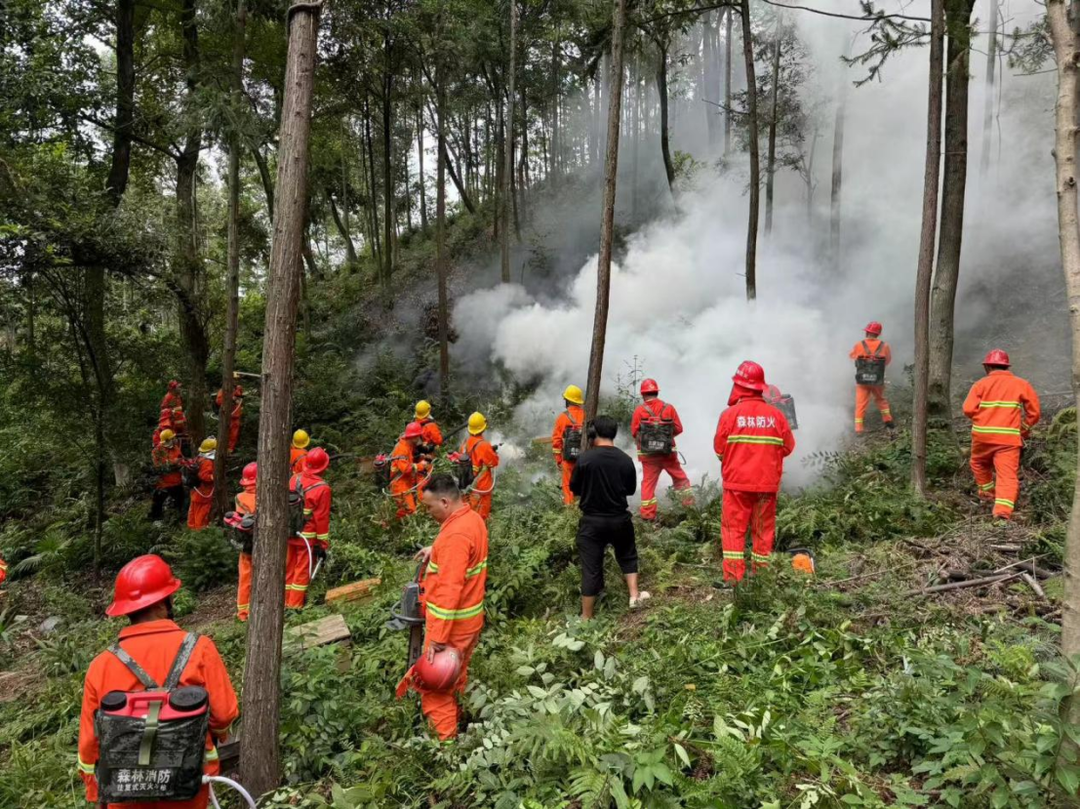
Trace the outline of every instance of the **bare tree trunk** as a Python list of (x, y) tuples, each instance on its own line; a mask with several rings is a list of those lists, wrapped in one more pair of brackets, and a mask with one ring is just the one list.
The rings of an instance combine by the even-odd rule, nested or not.
[(516, 199), (512, 197), (514, 167), (513, 162), (516, 57), (517, 23), (517, 0), (509, 0), (510, 28), (510, 44), (507, 98), (505, 104), (506, 114), (502, 198), (501, 202), (502, 216), (501, 243), (501, 283), (511, 283), (510, 255), (510, 227), (509, 220), (511, 203), (516, 209)]
[(748, 229), (745, 272), (747, 300), (756, 299), (756, 260), (757, 238), (760, 196), (759, 133), (757, 101), (757, 92), (749, 4), (749, 0), (741, 0), (741, 17), (744, 58), (747, 81), (750, 171)]
[(734, 10), (730, 7), (724, 10), (726, 15), (725, 27), (724, 82), (724, 156), (729, 155), (731, 150), (732, 116), (732, 85), (733, 21)]
[(842, 73), (839, 82), (834, 120), (831, 181), (830, 214), (830, 256), (834, 273), (839, 274), (842, 269), (842, 247), (841, 238), (842, 204), (843, 146), (846, 115), (847, 79)]
[(417, 137), (418, 159), (420, 211), (421, 229), (426, 233), (428, 226), (428, 220), (426, 204), (426, 193), (424, 169), (424, 158), (425, 160), (423, 130), (424, 124), (422, 110), (418, 104), (417, 111)]
[(778, 124), (778, 91), (780, 80), (780, 66), (783, 31), (782, 25), (778, 19), (776, 28), (772, 68), (771, 106), (768, 135), (765, 219), (765, 236), (771, 235), (773, 215), (774, 185), (777, 128)]
[(714, 98), (713, 94), (719, 91), (719, 78), (717, 68), (717, 60), (715, 50), (715, 31), (716, 25), (711, 12), (705, 14), (703, 26), (701, 79), (703, 91), (700, 96), (710, 147), (716, 144), (719, 139), (718, 116), (712, 102)]
[(639, 187), (639, 148), (641, 137), (640, 131), (641, 123), (642, 88), (641, 73), (641, 58), (639, 54), (634, 59), (633, 76), (633, 95), (631, 133), (632, 160), (631, 181), (631, 220), (637, 222)]
[[(445, 147), (446, 143), (445, 128), (445, 110), (446, 102), (443, 84), (443, 61), (445, 56), (441, 51), (436, 54), (436, 88), (437, 147), (439, 155), (437, 172), (436, 229), (436, 262), (438, 289), (438, 324), (440, 359), (440, 395), (445, 398), (449, 393), (449, 324), (447, 277), (446, 234), (446, 208)], [(441, 31), (441, 5), (437, 26)]]
[(561, 157), (562, 141), (560, 133), (560, 73), (561, 29), (557, 26), (555, 39), (552, 44), (552, 117), (551, 152), (551, 171), (552, 187), (557, 188), (561, 178)]
[(951, 421), (951, 377), (953, 353), (955, 303), (960, 265), (966, 188), (967, 159), (970, 17), (975, 0), (946, 0), (945, 7), (948, 41), (944, 139), (944, 162), (938, 252), (932, 294), (930, 330), (929, 416)]
[[(242, 139), (239, 129), (235, 127), (229, 134), (228, 177), (228, 235), (226, 288), (227, 306), (222, 363), (222, 401), (219, 412), (218, 445), (214, 467), (215, 484), (213, 517), (218, 520), (228, 510), (229, 490), (224, 484), (229, 456), (229, 435), (233, 405), (234, 373), (238, 326), (240, 254), (239, 210), (240, 204), (240, 158)], [(240, 110), (243, 103), (243, 72), (245, 52), (246, 0), (237, 0), (232, 59), (232, 103), (234, 110)]]
[(258, 168), (266, 199), (267, 209), (269, 217), (272, 223), (274, 216), (274, 192), (273, 183), (266, 158), (262, 153), (259, 147), (252, 146), (251, 151)]
[(504, 103), (501, 91), (497, 90), (496, 115), (496, 142), (494, 194), (495, 202), (493, 213), (493, 238), (499, 241), (501, 248), (501, 223), (505, 215), (504, 171), (506, 160), (505, 154), (506, 142), (504, 114)]
[(674, 200), (675, 194), (675, 171), (670, 151), (669, 126), (669, 108), (667, 70), (667, 44), (661, 45), (657, 42), (659, 53), (656, 81), (659, 100), (660, 126), (660, 142), (663, 162), (669, 190)]
[(914, 377), (914, 407), (912, 427), (913, 456), (912, 473), (912, 485), (918, 495), (925, 498), (927, 494), (926, 462), (927, 456), (929, 361), (929, 332), (930, 300), (936, 235), (941, 148), (944, 15), (941, 0), (932, 0), (926, 155), (925, 160), (922, 223), (916, 281), (914, 331), (915, 358)]
[[(586, 422), (596, 417), (600, 392), (609, 306), (611, 266), (615, 203), (616, 199), (623, 74), (623, 34), (626, 18), (626, 0), (615, 0), (612, 34), (612, 50), (603, 201), (597, 273), (597, 289), (585, 404)], [(582, 446), (584, 450), (588, 437), (583, 429)]]
[(260, 499), (257, 515), (252, 609), (248, 631), (243, 690), (244, 731), (241, 737), (241, 780), (252, 794), (261, 795), (276, 787), (280, 778), (279, 746), (280, 674), (284, 603), (285, 554), (289, 528), (288, 499), (289, 453), (297, 310), (300, 279), (300, 261), (307, 204), (308, 150), (320, 3), (297, 3), (289, 10), (289, 39), (279, 151), (276, 212), (266, 299), (266, 316), (262, 379), (262, 408), (259, 426)]
[(987, 61), (984, 106), (982, 141), (980, 160), (980, 178), (985, 179), (988, 174), (991, 154), (996, 66), (998, 53), (999, 0), (990, 0), (989, 23), (990, 27), (987, 45)]
[[(1078, 145), (1077, 102), (1080, 85), (1078, 70), (1080, 59), (1080, 8), (1075, 0), (1070, 0), (1068, 9), (1064, 0), (1048, 0), (1046, 4), (1058, 75), (1058, 93), (1055, 108), (1056, 117), (1055, 158), (1060, 250), (1068, 297), (1073, 350), (1072, 365), (1072, 386), (1075, 399), (1080, 404), (1080, 215), (1077, 197), (1076, 158)], [(1064, 554), (1065, 582), (1063, 605), (1061, 651), (1064, 657), (1073, 661), (1080, 652), (1080, 474), (1077, 474)], [(1080, 724), (1080, 700), (1073, 692), (1063, 705), (1063, 719), (1073, 725)], [(1074, 760), (1075, 743), (1063, 744), (1060, 755), (1064, 764)], [(1078, 471), (1080, 471), (1080, 446), (1078, 446)]]
[(332, 217), (345, 246), (346, 252), (346, 263), (350, 270), (354, 272), (358, 262), (358, 257), (352, 240), (347, 227), (343, 221), (336, 202), (332, 193), (327, 192), (326, 196), (330, 206)]
[[(371, 133), (371, 121), (368, 98), (365, 98), (365, 135), (369, 174), (369, 217), (371, 221), (371, 229), (373, 238), (372, 245), (372, 253), (378, 266), (382, 266), (382, 254), (381, 239), (379, 229), (378, 204), (378, 198), (375, 165), (375, 158)], [(382, 273), (376, 270), (376, 276)]]
[(389, 287), (394, 264), (394, 251), (393, 247), (394, 231), (394, 185), (392, 175), (392, 114), (393, 110), (392, 97), (393, 86), (392, 53), (393, 46), (388, 28), (384, 35), (384, 48), (385, 58), (382, 101), (383, 145), (384, 236), (383, 241), (383, 285)]

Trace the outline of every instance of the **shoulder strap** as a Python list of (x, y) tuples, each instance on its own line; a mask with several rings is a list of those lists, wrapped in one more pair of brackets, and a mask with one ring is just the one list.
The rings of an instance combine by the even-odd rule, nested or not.
[(191, 655), (198, 640), (199, 636), (193, 633), (187, 633), (178, 651), (164, 684), (165, 690), (170, 691), (177, 688), (180, 678), (190, 659)]
[(161, 689), (158, 684), (117, 642), (107, 649), (111, 653), (123, 663), (147, 690), (152, 690)]
[(570, 421), (573, 427), (577, 428), (580, 425), (574, 419), (570, 412), (568, 407), (564, 412), (567, 417)]
[(866, 340), (862, 340), (861, 343), (864, 353), (868, 356), (873, 356), (868, 345)]

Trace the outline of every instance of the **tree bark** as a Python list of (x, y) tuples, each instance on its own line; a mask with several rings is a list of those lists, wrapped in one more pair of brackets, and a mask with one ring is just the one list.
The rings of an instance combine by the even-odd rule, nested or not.
[(842, 249), (841, 238), (842, 202), (843, 149), (846, 115), (847, 79), (842, 73), (839, 82), (834, 120), (831, 181), (830, 214), (830, 256), (834, 273), (838, 275), (842, 269)]
[(719, 139), (719, 123), (715, 108), (710, 103), (713, 99), (713, 94), (719, 91), (719, 79), (715, 49), (715, 26), (712, 12), (705, 14), (703, 27), (701, 76), (703, 88), (701, 100), (710, 147), (714, 146)]
[(555, 39), (552, 44), (552, 87), (551, 92), (552, 102), (552, 132), (550, 142), (551, 157), (550, 172), (553, 188), (558, 188), (561, 178), (561, 153), (562, 143), (560, 131), (560, 58), (561, 41), (560, 36), (561, 31), (557, 26)]
[(731, 150), (732, 117), (732, 85), (733, 17), (734, 10), (730, 7), (725, 10), (726, 19), (725, 24), (724, 85), (724, 153), (725, 157), (729, 155)]
[(394, 251), (393, 246), (395, 217), (393, 208), (394, 196), (394, 185), (392, 175), (392, 111), (393, 72), (392, 68), (393, 44), (388, 27), (384, 35), (384, 47), (385, 61), (383, 77), (382, 110), (383, 136), (383, 184), (384, 198), (383, 279), (384, 288), (390, 286), (394, 262)]
[(515, 90), (517, 23), (517, 0), (509, 0), (510, 54), (509, 52), (508, 91), (505, 106), (506, 110), (502, 199), (501, 204), (502, 215), (501, 232), (501, 283), (511, 283), (510, 255), (510, 226), (509, 221), (511, 200), (516, 208), (516, 200), (512, 196), (514, 167), (513, 163)]
[[(1080, 213), (1078, 209), (1076, 163), (1078, 143), (1077, 102), (1080, 85), (1078, 70), (1080, 59), (1080, 8), (1075, 0), (1067, 8), (1064, 0), (1047, 0), (1047, 11), (1058, 76), (1058, 91), (1055, 109), (1055, 146), (1054, 150), (1060, 251), (1069, 305), (1072, 345), (1072, 387), (1075, 400), (1080, 404)], [(1078, 446), (1078, 472), (1067, 533), (1064, 557), (1065, 585), (1063, 602), (1061, 652), (1067, 658), (1074, 661), (1080, 653), (1080, 446)], [(1063, 705), (1063, 718), (1074, 726), (1080, 722), (1080, 699), (1072, 693)], [(1068, 763), (1070, 754), (1075, 753), (1075, 744), (1062, 745), (1062, 760)]]
[[(437, 171), (436, 228), (436, 261), (438, 292), (438, 327), (440, 358), (440, 395), (445, 398), (449, 392), (449, 325), (447, 278), (446, 235), (446, 208), (445, 149), (446, 143), (444, 118), (446, 102), (443, 84), (443, 64), (444, 54), (440, 51), (436, 57), (436, 116), (438, 163)], [(441, 6), (437, 25), (441, 30)]]
[(631, 220), (637, 222), (639, 187), (639, 155), (642, 93), (641, 70), (641, 58), (638, 54), (635, 58), (632, 72), (634, 79), (632, 110), (631, 135), (632, 160), (631, 169)]
[(278, 166), (276, 211), (267, 289), (262, 381), (262, 408), (259, 426), (260, 499), (256, 522), (253, 597), (247, 640), (243, 692), (244, 731), (241, 737), (241, 780), (254, 795), (264, 794), (279, 784), (280, 768), (278, 744), (282, 631), (283, 627), (285, 554), (289, 528), (288, 499), (289, 451), (296, 328), (302, 248), (308, 196), (307, 181), (311, 115), (320, 3), (297, 3), (289, 9), (288, 44)]
[(110, 171), (106, 184), (106, 189), (113, 207), (118, 207), (125, 191), (129, 175), (134, 117), (135, 70), (134, 57), (134, 34), (135, 0), (118, 0), (116, 6), (116, 54), (117, 70), (116, 111)]
[[(587, 383), (585, 409), (586, 422), (596, 418), (600, 392), (610, 297), (610, 283), (615, 203), (616, 199), (623, 74), (623, 35), (626, 18), (626, 0), (615, 0), (612, 36), (611, 72), (610, 76), (604, 186), (597, 274), (597, 290)], [(582, 430), (582, 450), (587, 446), (587, 430)]]
[[(377, 266), (382, 266), (382, 249), (379, 229), (378, 206), (378, 196), (375, 165), (375, 158), (371, 133), (371, 127), (370, 106), (367, 98), (365, 98), (365, 134), (367, 151), (370, 187), (369, 191), (370, 207), (369, 207), (373, 240), (372, 247)], [(381, 271), (377, 271), (376, 276), (381, 275)]]
[(913, 452), (912, 485), (918, 495), (925, 498), (928, 490), (926, 473), (928, 420), (927, 416), (929, 373), (929, 331), (930, 301), (936, 234), (941, 149), (944, 16), (941, 0), (932, 0), (926, 155), (925, 159), (922, 222), (916, 281), (914, 323), (915, 364), (914, 371), (914, 407), (912, 429)]
[(765, 219), (765, 235), (769, 236), (772, 232), (776, 143), (778, 120), (778, 91), (780, 80), (780, 68), (783, 28), (778, 19), (776, 28), (772, 67), (772, 81), (770, 105), (771, 109), (769, 122), (767, 164)]
[(426, 193), (424, 169), (424, 158), (425, 160), (423, 129), (424, 125), (422, 112), (422, 108), (418, 104), (417, 111), (417, 136), (419, 183), (420, 217), (422, 231), (426, 233), (428, 228), (428, 220), (426, 204)]
[(945, 10), (948, 40), (944, 140), (944, 159), (938, 252), (932, 292), (930, 331), (930, 364), (928, 398), (929, 416), (951, 421), (951, 378), (953, 351), (955, 303), (960, 265), (966, 188), (967, 159), (970, 23), (974, 0), (945, 0)]
[(673, 201), (675, 197), (675, 171), (670, 151), (669, 128), (669, 110), (667, 68), (667, 44), (662, 45), (658, 43), (659, 55), (656, 81), (659, 100), (660, 122), (660, 142), (663, 162), (668, 185)]
[(990, 0), (990, 10), (989, 19), (990, 27), (987, 46), (987, 61), (984, 106), (982, 141), (980, 160), (980, 177), (985, 179), (989, 172), (992, 141), (994, 98), (998, 46), (997, 44), (999, 17), (999, 0)]
[[(229, 454), (228, 441), (233, 405), (234, 373), (238, 326), (240, 253), (239, 209), (240, 205), (240, 158), (242, 139), (240, 131), (235, 128), (229, 135), (228, 176), (228, 236), (226, 292), (227, 305), (222, 367), (222, 403), (219, 411), (218, 444), (214, 467), (214, 480), (220, 483), (214, 487), (214, 520), (220, 519), (228, 509), (229, 491), (225, 483)], [(232, 59), (232, 103), (234, 110), (239, 110), (243, 102), (243, 72), (245, 52), (246, 0), (237, 0)]]
[(748, 229), (745, 272), (747, 300), (756, 299), (756, 260), (757, 238), (760, 197), (759, 134), (757, 101), (757, 92), (749, 4), (749, 0), (741, 0), (741, 16), (743, 47), (747, 82), (750, 173)]
[(352, 240), (348, 230), (343, 221), (337, 205), (332, 193), (327, 192), (326, 196), (330, 205), (332, 218), (344, 243), (346, 251), (346, 262), (351, 271), (354, 271), (358, 261), (358, 257)]
[(267, 209), (269, 218), (272, 224), (274, 216), (274, 188), (267, 160), (258, 146), (252, 146), (251, 151), (259, 172), (266, 199)]

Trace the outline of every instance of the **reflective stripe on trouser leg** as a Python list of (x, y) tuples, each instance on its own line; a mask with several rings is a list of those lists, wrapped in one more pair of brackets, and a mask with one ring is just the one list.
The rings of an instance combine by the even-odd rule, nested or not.
[(996, 484), (994, 494), (995, 499), (993, 512), (994, 516), (1008, 518), (1012, 515), (1019, 492), (1019, 472), (1021, 448), (1016, 446), (997, 446), (993, 456), (993, 463), (996, 475)]
[(306, 547), (290, 542), (287, 550), (285, 596), (285, 607), (297, 609), (305, 605), (307, 592), (310, 580), (309, 576), (308, 555)]
[(462, 663), (460, 676), (452, 689), (444, 692), (429, 691), (418, 685), (416, 689), (421, 695), (421, 710), (442, 742), (457, 737), (460, 718), (460, 709), (457, 695), (464, 691), (468, 678), (468, 666), (478, 641), (479, 632), (457, 637), (452, 634), (447, 645), (453, 646), (462, 652)]
[(656, 489), (663, 466), (661, 458), (643, 457), (641, 461), (642, 465), (641, 500), (640, 514), (643, 519), (653, 520), (657, 515), (658, 502), (656, 496)]
[(723, 555), (722, 567), (724, 581), (741, 581), (745, 574), (745, 538), (751, 516), (752, 494), (732, 491), (725, 489), (723, 495), (721, 530), (721, 543)]
[(889, 403), (885, 397), (883, 386), (875, 386), (870, 389), (875, 402), (884, 423), (888, 423), (892, 421), (891, 409)]
[(993, 499), (994, 481), (994, 456), (996, 445), (973, 441), (970, 454), (969, 463), (979, 495), (983, 499)]
[(862, 432), (864, 428), (865, 415), (867, 410), (871, 395), (868, 386), (856, 385), (856, 397), (854, 421), (856, 432)]
[(752, 539), (752, 559), (753, 569), (768, 565), (773, 550), (775, 538), (776, 507), (777, 503), (776, 494), (759, 493), (753, 506), (751, 525)]

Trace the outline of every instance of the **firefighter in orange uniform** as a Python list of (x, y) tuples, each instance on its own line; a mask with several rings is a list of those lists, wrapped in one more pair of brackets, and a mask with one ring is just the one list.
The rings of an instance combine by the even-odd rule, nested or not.
[(184, 444), (188, 441), (186, 419), (182, 396), (181, 383), (177, 380), (171, 380), (168, 385), (168, 390), (163, 398), (160, 406), (159, 429), (172, 429), (177, 436), (182, 450)]
[(309, 452), (306, 459), (303, 473), (293, 476), (289, 489), (302, 495), (303, 501), (304, 524), (298, 536), (289, 538), (286, 566), (285, 605), (289, 608), (299, 609), (304, 607), (308, 588), (316, 565), (324, 557), (329, 546), (329, 532), (331, 505), (331, 489), (321, 476), (329, 466), (329, 457), (323, 448), (316, 447)]
[[(239, 385), (235, 385), (232, 396), (232, 410), (229, 425), (229, 433), (228, 452), (232, 455), (238, 442), (243, 406), (244, 389)], [(215, 399), (220, 419), (224, 416), (219, 412), (224, 402), (224, 391), (220, 388)]]
[(692, 484), (682, 468), (673, 444), (670, 454), (650, 454), (642, 451), (640, 436), (642, 424), (660, 422), (670, 424), (673, 438), (683, 433), (683, 426), (675, 408), (659, 399), (659, 387), (655, 380), (649, 378), (642, 381), (640, 390), (644, 402), (633, 413), (631, 424), (631, 435), (637, 440), (642, 471), (640, 516), (647, 521), (654, 521), (657, 515), (658, 503), (656, 489), (661, 472), (667, 472), (677, 493), (681, 493), (683, 506), (693, 505)]
[(469, 505), (486, 521), (491, 514), (493, 491), (495, 484), (494, 470), (499, 464), (498, 454), (484, 436), (487, 426), (486, 418), (480, 412), (475, 412), (469, 416), (468, 425), (469, 435), (461, 447), (460, 452), (469, 457), (472, 465), (473, 481), (468, 491), (467, 498)]
[(723, 494), (721, 537), (724, 581), (738, 583), (745, 575), (745, 539), (748, 528), (752, 536), (752, 562), (754, 570), (769, 563), (774, 544), (777, 497), (782, 477), (783, 461), (795, 448), (795, 440), (785, 417), (779, 410), (764, 401), (762, 394), (766, 387), (763, 369), (756, 362), (744, 361), (733, 377), (734, 384), (726, 410), (721, 414), (714, 439), (714, 448), (722, 466)]
[(1019, 472), (1021, 449), (1030, 430), (1040, 420), (1041, 414), (1039, 399), (1030, 383), (1011, 373), (1008, 353), (995, 348), (987, 354), (983, 362), (986, 376), (973, 385), (963, 405), (963, 412), (972, 422), (972, 441), (970, 463), (980, 498), (993, 501), (993, 516), (1005, 520), (1011, 519), (1019, 491)]
[(433, 453), (437, 448), (442, 446), (444, 440), (439, 427), (431, 416), (431, 406), (429, 402), (422, 400), (415, 405), (414, 414), (414, 420), (422, 426), (422, 445), (431, 448), (429, 454)]
[[(164, 684), (189, 635), (172, 620), (172, 595), (182, 586), (163, 559), (154, 555), (139, 556), (127, 564), (117, 576), (114, 600), (105, 613), (110, 616), (129, 616), (130, 625), (120, 631), (118, 643), (92, 660), (85, 677), (78, 744), (78, 769), (86, 787), (86, 799), (97, 805), (99, 798), (95, 767), (101, 752), (95, 730), (95, 716), (106, 694), (112, 691), (126, 692), (141, 691), (147, 687), (117, 652), (130, 658), (137, 668), (158, 684)], [(204, 774), (219, 775), (217, 745), (227, 739), (231, 726), (239, 714), (237, 699), (227, 671), (215, 645), (208, 636), (197, 638), (179, 678), (179, 687), (200, 686), (207, 692), (209, 700), (209, 728), (205, 743)], [(194, 800), (109, 804), (110, 809), (204, 809), (208, 804), (208, 787), (204, 785)]]
[(441, 527), (434, 543), (417, 554), (417, 560), (427, 565), (424, 588), (426, 613), (424, 654), (429, 656), (449, 646), (461, 653), (460, 676), (447, 691), (431, 691), (415, 681), (410, 670), (398, 686), (399, 699), (410, 687), (421, 693), (421, 709), (442, 742), (457, 737), (461, 713), (457, 697), (466, 687), (468, 665), (484, 623), (484, 603), (487, 576), (488, 534), (484, 520), (466, 504), (453, 477), (439, 473), (430, 480), (423, 495), (423, 504)]
[[(237, 609), (237, 618), (242, 622), (246, 622), (249, 616), (252, 575), (252, 555), (242, 550), (239, 554), (238, 572)], [(243, 470), (240, 484), (243, 490), (235, 496), (235, 511), (239, 516), (254, 515), (256, 511), (257, 464), (253, 462), (246, 465)]]
[(564, 503), (571, 506), (574, 502), (574, 496), (570, 489), (570, 480), (580, 448), (574, 449), (563, 445), (568, 430), (583, 431), (585, 416), (583, 391), (578, 386), (570, 385), (565, 390), (563, 396), (565, 409), (556, 419), (552, 434), (552, 445), (555, 462), (561, 471), (561, 483)]
[(198, 484), (191, 489), (190, 504), (188, 514), (188, 528), (199, 530), (208, 526), (214, 491), (214, 462), (217, 444), (216, 439), (212, 438), (205, 438), (199, 448), (199, 456), (192, 462), (197, 476)]
[(417, 421), (409, 423), (392, 452), (391, 457), (391, 477), (390, 492), (397, 506), (396, 516), (400, 521), (417, 510), (416, 495), (420, 480), (426, 477), (430, 465), (419, 457), (417, 450), (422, 441), (422, 427)]
[(849, 355), (851, 360), (884, 360), (880, 384), (864, 384), (856, 380), (855, 433), (863, 433), (865, 417), (871, 397), (879, 410), (885, 427), (889, 429), (894, 429), (890, 406), (884, 394), (884, 382), (883, 367), (887, 367), (892, 361), (891, 351), (887, 343), (880, 339), (883, 328), (880, 322), (872, 321), (865, 326), (865, 339), (855, 345)]
[(293, 435), (290, 450), (290, 463), (292, 474), (302, 474), (304, 461), (308, 453), (308, 448), (310, 444), (310, 435), (304, 430), (298, 428)]
[(184, 492), (182, 470), (185, 462), (175, 434), (171, 429), (160, 430), (158, 443), (151, 453), (152, 464), (159, 477), (153, 494), (150, 521), (158, 521), (162, 519), (166, 501), (171, 499), (176, 509), (178, 522), (182, 517), (184, 508)]

